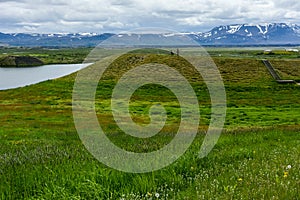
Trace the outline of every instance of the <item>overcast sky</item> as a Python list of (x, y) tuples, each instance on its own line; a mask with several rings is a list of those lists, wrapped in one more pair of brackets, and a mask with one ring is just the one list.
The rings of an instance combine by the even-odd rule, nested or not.
[(18, 0), (12, 1), (0, 0), (0, 32), (29, 32), (36, 33), (85, 32), (94, 32), (98, 33), (109, 32), (120, 32), (142, 27), (157, 27), (175, 30), (180, 32), (189, 31), (194, 31), (198, 32), (207, 31), (215, 26), (239, 23), (254, 23), (281, 22), (294, 23), (300, 25), (300, 0), (191, 0), (88, 0)]

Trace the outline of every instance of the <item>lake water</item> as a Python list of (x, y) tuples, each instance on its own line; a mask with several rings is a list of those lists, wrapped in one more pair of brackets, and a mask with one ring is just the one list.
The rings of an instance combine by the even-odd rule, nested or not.
[(62, 77), (77, 71), (86, 67), (91, 64), (58, 64), (56, 65), (44, 65), (39, 67), (19, 68), (0, 68), (0, 90), (4, 90), (9, 89), (21, 87), (28, 85), (34, 84), (48, 80), (57, 78)]

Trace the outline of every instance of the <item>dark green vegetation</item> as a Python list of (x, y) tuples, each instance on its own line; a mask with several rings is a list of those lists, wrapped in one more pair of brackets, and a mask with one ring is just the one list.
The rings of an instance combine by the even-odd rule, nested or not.
[(40, 60), (36, 58), (29, 56), (7, 56), (5, 57), (0, 59), (0, 67), (28, 67), (39, 66), (43, 65), (43, 62)]
[[(105, 74), (98, 86), (96, 108), (99, 121), (109, 137), (113, 142), (127, 150), (138, 152), (148, 152), (159, 148), (172, 139), (177, 127), (180, 114), (179, 105), (173, 94), (164, 88), (156, 85), (147, 85), (137, 90), (131, 98), (131, 113), (135, 122), (144, 124), (149, 123), (148, 110), (153, 103), (160, 101), (165, 105), (168, 112), (167, 125), (155, 139), (137, 139), (127, 136), (120, 131), (113, 120), (110, 109), (111, 90), (122, 73), (134, 66), (149, 62), (162, 62), (179, 70), (191, 83), (199, 99), (201, 118), (199, 133), (193, 144), (186, 154), (173, 164), (166, 168), (155, 172), (144, 174), (127, 174), (108, 168), (93, 158), (85, 149), (81, 143), (76, 132), (72, 116), (72, 92), (75, 74), (62, 78), (45, 82), (27, 87), (12, 90), (0, 91), (0, 198), (6, 199), (155, 199), (159, 195), (158, 199), (295, 199), (299, 198), (300, 172), (300, 87), (296, 85), (279, 85), (272, 78), (260, 60), (252, 58), (241, 59), (230, 56), (221, 56), (217, 55), (213, 58), (221, 73), (226, 87), (228, 107), (225, 129), (213, 151), (204, 160), (197, 157), (210, 117), (210, 107), (209, 94), (202, 80), (181, 58), (168, 55), (139, 54), (127, 54), (118, 59)], [(300, 80), (299, 59), (274, 59), (269, 59), (282, 76)]]
[(11, 56), (28, 56), (36, 58), (40, 60), (45, 64), (69, 64), (82, 63), (90, 51), (92, 49), (88, 48), (65, 48), (57, 49), (35, 48), (10, 48), (0, 47), (0, 60), (6, 57)]

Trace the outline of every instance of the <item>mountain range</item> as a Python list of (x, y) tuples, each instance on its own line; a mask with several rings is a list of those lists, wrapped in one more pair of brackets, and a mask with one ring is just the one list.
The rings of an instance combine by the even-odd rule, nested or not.
[(223, 26), (215, 27), (211, 31), (203, 33), (194, 34), (190, 35), (201, 44), (218, 45), (277, 45), (300, 44), (300, 26), (293, 24), (289, 25), (285, 23), (271, 23), (267, 24), (240, 24)]
[[(300, 45), (300, 26), (294, 24), (278, 23), (268, 23), (264, 24), (239, 24), (220, 26), (214, 28), (207, 32), (177, 33), (174, 35), (186, 35), (192, 38), (200, 44), (203, 45), (236, 45), (240, 46), (259, 45)], [(48, 34), (39, 34), (17, 33), (0, 33), (0, 46), (15, 46), (34, 47), (38, 46), (47, 47), (76, 47), (80, 46), (89, 47), (93, 47), (115, 34), (111, 33), (104, 33), (100, 34), (94, 33), (78, 33), (72, 34), (68, 33)], [(170, 37), (170, 35), (163, 34), (164, 37)], [(161, 34), (153, 34), (155, 35), (162, 36)]]

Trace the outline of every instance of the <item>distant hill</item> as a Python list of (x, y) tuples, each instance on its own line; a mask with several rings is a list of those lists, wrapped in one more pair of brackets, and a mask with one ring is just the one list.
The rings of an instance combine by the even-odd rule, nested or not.
[[(207, 32), (191, 33), (179, 33), (174, 35), (186, 35), (192, 38), (202, 45), (276, 45), (300, 45), (300, 26), (294, 24), (278, 23), (270, 23), (266, 24), (238, 24), (222, 26), (218, 26)], [(99, 34), (93, 33), (82, 33), (68, 34), (64, 33), (60, 34), (34, 34), (14, 33), (8, 34), (0, 33), (0, 44), (14, 46), (37, 47), (35, 46), (48, 47), (77, 47), (81, 46), (86, 47), (93, 47), (112, 36), (116, 34), (108, 33)], [(175, 34), (153, 34), (152, 39), (156, 37), (171, 37)], [(148, 33), (147, 38), (150, 38)]]
[(0, 59), (0, 67), (30, 67), (43, 65), (44, 63), (40, 60), (36, 58), (29, 56), (7, 56), (5, 57)]

